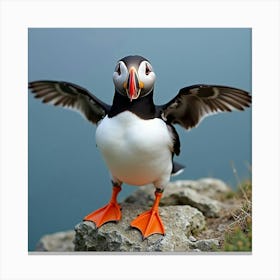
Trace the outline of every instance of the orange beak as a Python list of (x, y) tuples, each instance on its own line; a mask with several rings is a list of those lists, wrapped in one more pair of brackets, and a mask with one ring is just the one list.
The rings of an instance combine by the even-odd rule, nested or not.
[(126, 88), (128, 96), (130, 99), (131, 102), (133, 99), (137, 99), (139, 95), (141, 89), (139, 85), (139, 80), (135, 69), (133, 68), (131, 68), (129, 72), (129, 74), (127, 82), (127, 86)]

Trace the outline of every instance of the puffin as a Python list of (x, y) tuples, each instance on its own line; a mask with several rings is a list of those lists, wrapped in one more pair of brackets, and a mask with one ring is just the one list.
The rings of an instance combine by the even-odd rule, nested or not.
[(180, 155), (180, 140), (174, 125), (179, 125), (187, 130), (194, 128), (206, 117), (221, 112), (242, 111), (251, 105), (251, 95), (242, 89), (221, 85), (197, 84), (181, 88), (175, 96), (168, 102), (162, 105), (155, 105), (153, 99), (156, 76), (150, 61), (139, 55), (129, 55), (118, 60), (113, 75), (113, 82), (115, 87), (112, 105), (107, 104), (98, 98), (85, 88), (71, 82), (48, 80), (41, 80), (29, 82), (29, 88), (36, 98), (41, 99), (43, 103), (49, 103), (78, 111), (90, 122), (96, 126), (96, 143), (110, 172), (112, 187), (112, 195), (108, 203), (103, 207), (85, 216), (83, 220), (94, 222), (97, 228), (108, 222), (118, 222), (121, 218), (121, 208), (117, 198), (123, 183), (135, 186), (141, 186), (149, 184), (155, 188), (153, 206), (148, 210), (140, 214), (131, 222), (130, 226), (139, 230), (144, 239), (153, 234), (165, 235), (165, 228), (159, 213), (159, 205), (164, 189), (170, 180), (171, 175), (179, 174), (185, 167), (174, 161), (174, 156)]

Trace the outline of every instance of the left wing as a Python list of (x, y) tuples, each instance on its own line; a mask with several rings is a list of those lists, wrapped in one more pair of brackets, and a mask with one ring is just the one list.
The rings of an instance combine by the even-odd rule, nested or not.
[(29, 83), (29, 87), (34, 94), (35, 98), (41, 98), (43, 103), (51, 103), (56, 106), (60, 106), (68, 108), (76, 109), (81, 113), (91, 122), (95, 124), (106, 115), (109, 111), (111, 107), (97, 98), (87, 90), (75, 84), (67, 82), (59, 81), (52, 81), (46, 80), (44, 81), (35, 81)]
[(244, 110), (246, 107), (250, 107), (251, 101), (251, 96), (245, 91), (235, 88), (225, 86), (213, 85), (206, 85), (200, 84), (182, 88), (174, 99), (163, 105), (157, 107), (157, 109), (163, 119), (171, 124), (178, 124), (187, 129), (197, 126), (203, 118), (209, 115), (220, 112), (230, 112), (233, 110)]

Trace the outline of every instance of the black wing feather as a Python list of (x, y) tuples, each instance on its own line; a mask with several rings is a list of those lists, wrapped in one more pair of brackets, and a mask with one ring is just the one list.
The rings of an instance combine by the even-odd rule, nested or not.
[(67, 82), (61, 81), (57, 81), (44, 80), (40, 81), (29, 82), (29, 87), (34, 94), (34, 97), (41, 99), (43, 103), (51, 103), (56, 106), (60, 106), (68, 108), (76, 109), (86, 117), (90, 121), (95, 124), (105, 116), (109, 111), (111, 107), (97, 98), (93, 95), (87, 90), (75, 84)]
[(157, 107), (157, 109), (163, 119), (167, 121), (167, 123), (174, 124), (179, 124), (187, 129), (197, 126), (203, 118), (209, 115), (220, 112), (230, 112), (234, 110), (243, 110), (247, 107), (250, 107), (251, 101), (251, 97), (248, 92), (240, 89), (225, 86), (215, 85), (206, 85), (200, 84), (182, 88), (174, 99), (163, 105)]

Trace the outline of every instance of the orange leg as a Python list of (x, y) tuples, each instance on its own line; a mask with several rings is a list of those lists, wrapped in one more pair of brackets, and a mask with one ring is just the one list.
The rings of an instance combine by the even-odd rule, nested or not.
[(115, 186), (114, 185), (111, 199), (107, 205), (93, 212), (86, 216), (83, 220), (86, 221), (93, 221), (96, 225), (97, 229), (98, 228), (104, 224), (104, 223), (112, 221), (119, 221), (121, 218), (121, 212), (119, 204), (117, 202), (117, 196), (120, 191), (121, 191), (121, 187), (119, 186)]
[(159, 215), (159, 210), (158, 208), (160, 200), (162, 195), (162, 191), (157, 189), (155, 192), (155, 200), (153, 205), (151, 209), (141, 214), (135, 219), (130, 223), (131, 227), (134, 227), (140, 230), (142, 234), (144, 239), (153, 234), (158, 233), (164, 235), (165, 233), (164, 226), (161, 219)]

